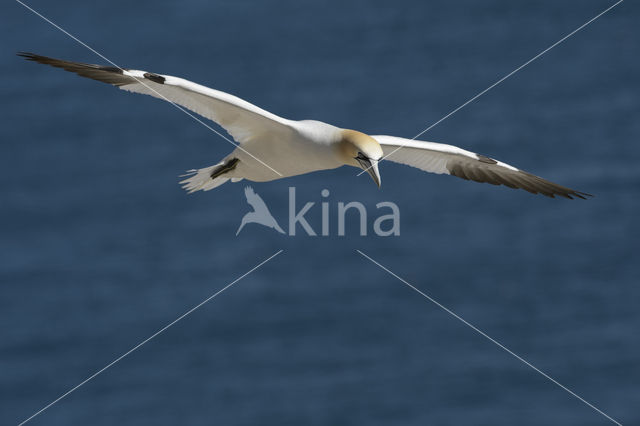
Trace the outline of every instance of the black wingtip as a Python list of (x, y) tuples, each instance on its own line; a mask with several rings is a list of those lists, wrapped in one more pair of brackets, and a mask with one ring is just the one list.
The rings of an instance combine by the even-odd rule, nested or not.
[(567, 194), (568, 198), (573, 199), (578, 198), (583, 200), (587, 200), (594, 197), (594, 195), (578, 191), (574, 191), (572, 192)]
[(16, 55), (27, 59), (28, 60), (33, 60), (39, 55), (29, 52), (20, 51), (16, 53)]
[(578, 191), (574, 191), (571, 195), (573, 195), (581, 199), (586, 200), (595, 196), (591, 194)]
[(48, 57), (29, 52), (20, 51), (16, 53), (17, 56), (22, 57), (27, 60), (36, 62), (43, 63), (48, 60), (50, 61), (53, 59)]

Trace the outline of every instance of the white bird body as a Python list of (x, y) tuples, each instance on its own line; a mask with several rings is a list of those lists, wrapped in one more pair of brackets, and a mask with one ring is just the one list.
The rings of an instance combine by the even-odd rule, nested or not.
[[(234, 182), (244, 179), (259, 182), (269, 181), (317, 171), (337, 168), (344, 165), (337, 147), (341, 140), (342, 129), (322, 122), (310, 120), (296, 121), (289, 120), (288, 127), (279, 129), (273, 129), (263, 133), (258, 137), (249, 138), (219, 163), (203, 169), (188, 171), (187, 178), (181, 182), (188, 191), (192, 192), (198, 190), (210, 190), (224, 183), (230, 179)], [(232, 159), (238, 159), (237, 166), (217, 179), (211, 179), (211, 173)]]
[(230, 180), (234, 182), (244, 179), (261, 182), (349, 165), (366, 170), (380, 187), (381, 180), (377, 162), (384, 159), (418, 168), (428, 172), (453, 175), (465, 179), (518, 188), (552, 197), (559, 195), (566, 198), (583, 198), (590, 195), (558, 185), (499, 161), (450, 145), (406, 139), (392, 136), (370, 136), (358, 131), (339, 128), (326, 123), (310, 120), (288, 120), (271, 113), (233, 95), (203, 86), (181, 78), (142, 71), (65, 61), (28, 53), (18, 53), (26, 59), (64, 69), (86, 77), (114, 85), (124, 90), (153, 96), (171, 102), (181, 109), (185, 108), (217, 123), (229, 133), (239, 145), (217, 164), (188, 172), (187, 178), (182, 181), (183, 187), (190, 192), (212, 189)]
[[(260, 137), (251, 139), (242, 145), (242, 149), (237, 148), (227, 157), (236, 157), (240, 159), (238, 166), (231, 176), (236, 175), (252, 181), (267, 181), (328, 169), (333, 169), (344, 165), (339, 156), (336, 147), (341, 139), (341, 129), (322, 122), (309, 120), (290, 121), (290, 132), (271, 132)], [(273, 170), (263, 166), (253, 157), (264, 160)], [(283, 152), (287, 155), (277, 155)]]

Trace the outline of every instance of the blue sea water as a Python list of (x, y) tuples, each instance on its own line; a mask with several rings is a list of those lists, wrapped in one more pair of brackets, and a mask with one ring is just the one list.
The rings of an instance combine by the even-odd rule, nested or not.
[[(510, 163), (567, 186), (596, 195), (588, 201), (559, 200), (382, 163), (382, 189), (348, 167), (252, 186), (286, 227), (288, 188), (295, 185), (299, 202), (316, 202), (307, 218), (318, 231), (322, 220), (319, 202), (329, 202), (331, 237), (285, 236), (253, 224), (234, 236), (241, 218), (248, 210), (241, 183), (227, 184), (211, 192), (187, 196), (176, 183), (183, 170), (211, 165), (233, 149), (227, 142), (170, 105), (16, 58), (20, 50), (89, 63), (105, 62), (15, 1), (2, 3), (0, 167), (0, 424), (17, 424), (279, 250), (281, 254), (33, 419), (30, 424), (233, 425), (469, 425), (612, 424), (609, 420), (359, 254), (365, 253), (619, 422), (640, 425), (640, 266), (638, 260), (640, 229), (640, 70), (639, 5), (628, 0), (423, 135), (423, 139), (454, 144)], [(236, 95), (287, 118), (319, 120), (372, 133), (411, 137), (609, 6), (614, 1), (323, 1), (124, 1), (96, 2), (31, 0), (27, 4), (121, 66), (181, 76)], [(376, 218), (376, 203), (393, 200), (402, 212), (400, 237), (359, 236), (356, 217), (350, 216), (345, 237), (336, 237), (335, 216), (339, 201), (361, 201)]]

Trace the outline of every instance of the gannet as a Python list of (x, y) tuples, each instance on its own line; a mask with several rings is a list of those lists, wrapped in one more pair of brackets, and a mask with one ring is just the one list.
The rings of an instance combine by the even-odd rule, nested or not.
[(182, 78), (139, 70), (66, 61), (20, 51), (18, 55), (32, 61), (53, 66), (136, 93), (145, 94), (171, 102), (213, 121), (226, 130), (237, 143), (236, 148), (219, 162), (208, 167), (188, 171), (180, 183), (190, 193), (201, 190), (208, 191), (230, 180), (236, 182), (244, 179), (263, 182), (347, 165), (364, 169), (380, 188), (381, 178), (378, 163), (384, 159), (414, 167), (431, 173), (452, 175), (464, 179), (522, 189), (535, 194), (539, 193), (549, 197), (559, 196), (571, 199), (575, 197), (585, 199), (589, 194), (562, 186), (497, 160), (450, 145), (382, 135), (369, 135), (359, 131), (341, 128), (315, 120), (291, 120), (280, 117), (233, 95), (197, 84)]

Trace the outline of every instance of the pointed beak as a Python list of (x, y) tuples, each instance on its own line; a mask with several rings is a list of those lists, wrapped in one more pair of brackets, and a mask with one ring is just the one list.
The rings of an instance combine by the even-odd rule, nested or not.
[(368, 173), (380, 189), (381, 186), (381, 179), (378, 167), (378, 160), (376, 160), (365, 158), (360, 158), (356, 158), (363, 170), (364, 170)]

